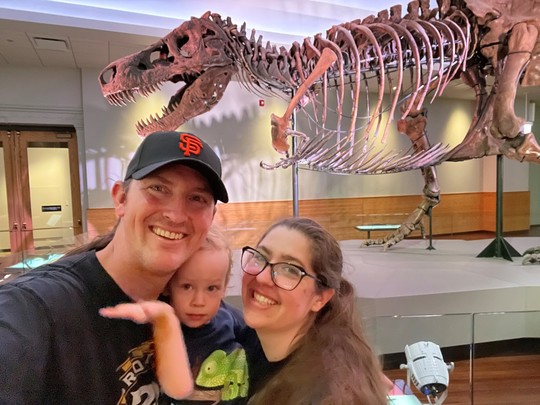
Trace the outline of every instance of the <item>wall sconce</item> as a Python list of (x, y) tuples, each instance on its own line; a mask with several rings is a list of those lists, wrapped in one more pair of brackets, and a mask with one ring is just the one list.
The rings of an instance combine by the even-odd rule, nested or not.
[(411, 380), (417, 389), (428, 398), (429, 404), (439, 405), (443, 403), (448, 394), (449, 372), (454, 369), (454, 363), (445, 364), (439, 345), (432, 342), (426, 341), (421, 341), (410, 345), (405, 345), (405, 352), (407, 363), (400, 365), (400, 369), (407, 369), (407, 383), (410, 387)]

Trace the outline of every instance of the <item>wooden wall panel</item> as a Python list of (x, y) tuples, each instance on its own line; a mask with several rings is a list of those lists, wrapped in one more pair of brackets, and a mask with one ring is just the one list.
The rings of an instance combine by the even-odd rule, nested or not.
[(292, 201), (265, 201), (261, 202), (233, 203), (219, 204), (216, 215), (215, 222), (226, 231), (232, 246), (239, 247), (255, 243), (264, 230), (275, 220), (292, 215)]
[[(390, 197), (373, 197), (307, 200), (299, 201), (299, 215), (310, 217), (318, 221), (330, 231), (338, 240), (361, 239), (366, 238), (366, 234), (355, 229), (354, 225), (382, 223), (387, 224), (400, 224), (421, 202), (421, 196), (392, 196)], [(478, 231), (495, 231), (495, 213), (496, 197), (495, 193), (461, 193), (442, 195), (440, 204), (432, 210), (432, 229), (434, 235), (439, 235)], [(254, 244), (266, 228), (277, 219), (292, 215), (292, 201), (266, 201), (264, 202), (246, 202), (219, 204), (215, 220), (229, 235), (232, 245), (236, 248), (249, 244)], [(530, 215), (529, 192), (504, 192), (503, 207), (503, 228), (505, 232), (529, 229)], [(108, 209), (89, 209), (87, 213), (88, 229), (98, 233), (104, 233), (114, 225), (116, 219), (112, 208)], [(384, 236), (385, 232), (372, 232), (371, 238)], [(427, 233), (429, 229), (428, 218), (424, 218), (424, 226)], [(415, 231), (413, 235), (418, 236), (420, 231)]]
[(458, 194), (449, 194), (441, 197), (441, 203), (433, 209), (433, 234), (447, 234), (467, 232), (475, 230), (488, 230), (483, 228), (483, 217), (486, 213), (483, 203), (482, 193), (462, 193)]
[(106, 233), (113, 227), (116, 222), (116, 215), (113, 208), (96, 208), (92, 209), (87, 209), (87, 231), (90, 237)]
[[(503, 194), (503, 231), (507, 232), (528, 229), (530, 225), (530, 192), (512, 192)], [(495, 231), (496, 225), (496, 193), (483, 193), (483, 210), (485, 213), (482, 226), (484, 230)]]

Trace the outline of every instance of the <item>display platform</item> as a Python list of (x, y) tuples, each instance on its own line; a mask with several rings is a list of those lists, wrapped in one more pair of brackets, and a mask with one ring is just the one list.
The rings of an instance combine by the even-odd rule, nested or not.
[[(357, 304), (371, 340), (381, 354), (401, 353), (405, 345), (421, 340), (431, 340), (444, 347), (468, 345), (474, 343), (512, 340), (526, 338), (540, 338), (540, 329), (534, 325), (540, 325), (540, 264), (522, 265), (522, 257), (516, 257), (511, 261), (501, 258), (479, 258), (478, 255), (493, 239), (475, 240), (432, 240), (433, 250), (428, 250), (429, 241), (421, 239), (407, 239), (385, 251), (380, 247), (360, 247), (360, 240), (341, 241), (345, 260), (345, 276), (354, 284), (357, 294)], [(240, 307), (241, 273), (239, 266), (239, 251), (235, 251), (233, 270), (227, 300)], [(540, 237), (509, 237), (505, 240), (521, 253), (531, 247), (540, 246)]]
[[(359, 298), (367, 304), (365, 309), (373, 316), (470, 313), (500, 311), (540, 310), (540, 264), (523, 265), (521, 256), (510, 261), (499, 257), (485, 258), (477, 257), (493, 239), (471, 240), (432, 240), (433, 251), (428, 249), (429, 241), (421, 239), (407, 239), (385, 251), (380, 247), (359, 247), (359, 240), (342, 241), (342, 246), (346, 263), (346, 275), (354, 284)], [(540, 237), (510, 237), (504, 239), (520, 253), (531, 247), (540, 246)]]
[[(377, 316), (466, 313), (491, 311), (540, 310), (540, 264), (521, 265), (522, 257), (517, 257), (511, 261), (501, 258), (482, 258), (476, 257), (493, 239), (471, 240), (438, 239), (432, 241), (433, 250), (428, 250), (429, 241), (425, 239), (406, 239), (385, 251), (380, 246), (360, 247), (360, 240), (341, 241), (345, 263), (345, 275), (354, 285), (360, 301), (366, 304), (364, 310), (366, 315)], [(540, 246), (540, 237), (509, 237), (504, 239), (520, 253), (531, 247)], [(235, 251), (232, 277), (228, 294), (239, 297), (241, 272), (239, 268), (239, 251)]]

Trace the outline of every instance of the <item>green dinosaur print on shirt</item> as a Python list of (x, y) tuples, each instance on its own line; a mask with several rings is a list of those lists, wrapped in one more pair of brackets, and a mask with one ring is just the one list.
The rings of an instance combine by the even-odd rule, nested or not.
[(221, 392), (221, 400), (231, 400), (238, 397), (247, 397), (248, 389), (248, 373), (246, 355), (244, 349), (238, 348), (228, 354), (222, 350), (217, 350), (212, 353), (202, 362), (200, 370), (195, 381), (198, 386), (209, 388), (213, 388), (222, 387)]

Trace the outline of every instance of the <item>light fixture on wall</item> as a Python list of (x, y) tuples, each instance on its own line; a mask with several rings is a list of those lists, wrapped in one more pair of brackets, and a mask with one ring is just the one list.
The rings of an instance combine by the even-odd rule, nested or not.
[(445, 364), (440, 348), (437, 344), (427, 341), (421, 341), (410, 345), (405, 345), (405, 352), (407, 363), (400, 366), (401, 369), (407, 369), (407, 383), (410, 387), (411, 379), (417, 390), (426, 396), (430, 404), (438, 405), (442, 404), (448, 395), (449, 372), (455, 368), (453, 363)]

